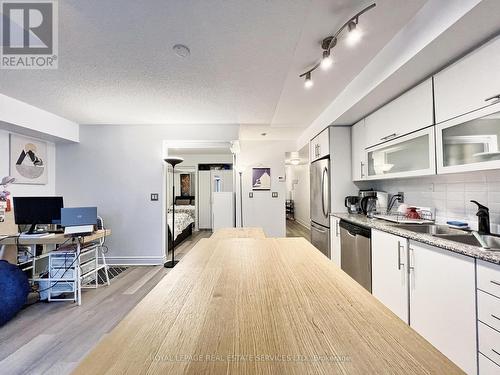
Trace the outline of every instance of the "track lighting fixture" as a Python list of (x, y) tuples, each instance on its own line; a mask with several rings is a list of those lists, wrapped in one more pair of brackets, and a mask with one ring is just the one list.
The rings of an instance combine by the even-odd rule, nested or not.
[(321, 63), (321, 67), (323, 70), (327, 70), (332, 66), (333, 62), (333, 60), (331, 56), (330, 50), (324, 50), (323, 53), (323, 55)]
[(346, 43), (350, 46), (355, 45), (362, 38), (362, 32), (358, 26), (359, 17), (363, 14), (376, 6), (376, 3), (373, 3), (356, 14), (343, 24), (338, 31), (331, 36), (324, 38), (321, 44), (322, 51), (322, 59), (307, 71), (298, 76), (301, 78), (305, 77), (304, 87), (308, 89), (313, 87), (312, 74), (316, 69), (320, 67), (324, 70), (328, 70), (332, 66), (333, 62), (331, 51), (337, 44), (337, 39), (343, 31), (347, 29)]
[(352, 46), (359, 42), (362, 36), (362, 32), (361, 31), (357, 26), (357, 19), (354, 21), (350, 21), (348, 24), (348, 32), (346, 40), (346, 43), (350, 46)]
[(311, 72), (307, 72), (305, 75), (305, 80), (304, 85), (306, 89), (307, 89), (311, 88), (314, 84), (313, 80), (312, 82)]

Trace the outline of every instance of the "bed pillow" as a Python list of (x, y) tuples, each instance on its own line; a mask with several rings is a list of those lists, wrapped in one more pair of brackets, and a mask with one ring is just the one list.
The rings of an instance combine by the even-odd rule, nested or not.
[(190, 205), (190, 200), (188, 199), (177, 199), (176, 201), (176, 205), (182, 206), (183, 205)]

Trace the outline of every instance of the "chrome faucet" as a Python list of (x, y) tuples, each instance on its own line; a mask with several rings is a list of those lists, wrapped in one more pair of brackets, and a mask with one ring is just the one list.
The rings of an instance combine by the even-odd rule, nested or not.
[(478, 208), (478, 212), (477, 210), (476, 216), (478, 216), (478, 233), (482, 235), (487, 235), (491, 234), (490, 229), (490, 224), (489, 211), (488, 207), (485, 206), (474, 200), (471, 200), (471, 203), (477, 204)]

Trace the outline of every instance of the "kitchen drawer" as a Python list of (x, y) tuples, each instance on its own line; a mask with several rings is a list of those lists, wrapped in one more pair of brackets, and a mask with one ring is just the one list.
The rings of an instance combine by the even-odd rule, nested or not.
[(478, 299), (478, 319), (482, 322), (494, 328), (500, 332), (500, 298), (495, 297), (479, 290), (477, 293)]
[(479, 374), (482, 375), (496, 375), (500, 374), (500, 365), (498, 365), (483, 355), (479, 353)]
[(478, 326), (479, 350), (480, 354), (481, 353), (493, 361), (498, 364), (500, 363), (500, 332), (497, 331), (479, 321)]
[(495, 264), (479, 260), (477, 262), (477, 288), (493, 295), (500, 298), (500, 266)]

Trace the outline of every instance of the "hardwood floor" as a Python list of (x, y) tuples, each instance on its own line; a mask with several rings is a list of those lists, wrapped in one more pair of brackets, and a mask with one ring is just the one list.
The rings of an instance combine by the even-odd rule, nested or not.
[(289, 237), (301, 237), (306, 238), (309, 242), (310, 240), (310, 230), (297, 222), (298, 221), (288, 220), (286, 222), (286, 236)]
[[(72, 303), (62, 302), (38, 303), (24, 309), (15, 318), (0, 329), (0, 371), (1, 375), (28, 374), (68, 374), (96, 343), (116, 326), (129, 311), (133, 309), (170, 270), (160, 266), (142, 266), (140, 267), (131, 267), (112, 280), (111, 285), (94, 290), (87, 290), (82, 293), (83, 304), (79, 307)], [(176, 250), (176, 259), (181, 259), (199, 240), (210, 236), (212, 232), (194, 232), (192, 237), (181, 244)]]

